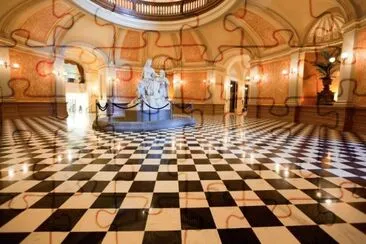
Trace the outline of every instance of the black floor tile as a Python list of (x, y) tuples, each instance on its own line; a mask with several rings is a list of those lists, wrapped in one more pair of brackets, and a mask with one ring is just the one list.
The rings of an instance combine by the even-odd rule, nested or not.
[(159, 165), (142, 165), (139, 170), (141, 172), (158, 172), (159, 168)]
[(195, 165), (196, 164), (211, 164), (209, 159), (193, 159)]
[(54, 174), (56, 172), (50, 172), (42, 171), (40, 172), (36, 172), (31, 175), (24, 180), (40, 180), (38, 181), (44, 180), (48, 178)]
[(53, 209), (58, 208), (74, 194), (72, 193), (49, 193), (43, 197), (31, 206), (31, 208), (49, 208)]
[(184, 209), (180, 209), (181, 217), (181, 227), (183, 230), (192, 229), (215, 229), (216, 227), (212, 216), (209, 208), (182, 208)]
[(348, 204), (357, 209), (365, 214), (366, 214), (366, 202), (351, 202), (353, 203), (348, 203)]
[(233, 171), (232, 167), (229, 165), (226, 164), (222, 165), (213, 165), (213, 167), (214, 167), (216, 171)]
[(229, 192), (206, 192), (205, 195), (210, 207), (229, 206), (236, 206), (236, 204)]
[(218, 231), (222, 244), (232, 244), (253, 243), (260, 243), (260, 242), (251, 228), (241, 228), (237, 229), (222, 229), (218, 230)]
[(126, 164), (141, 165), (144, 161), (144, 159), (128, 159), (126, 163), (124, 164)]
[(141, 231), (145, 230), (146, 223), (148, 216), (148, 209), (120, 209), (115, 217), (113, 222), (110, 227), (109, 231)]
[(237, 171), (237, 172), (242, 179), (261, 179), (260, 175), (259, 175), (256, 173), (252, 171)]
[(23, 209), (0, 209), (0, 228), (5, 224), (7, 223), (22, 212), (25, 210)]
[(61, 171), (79, 171), (85, 167), (87, 165), (85, 164), (72, 164), (74, 165), (70, 165), (62, 169)]
[(302, 190), (303, 192), (318, 202), (323, 203), (328, 200), (332, 200), (332, 202), (337, 202), (341, 201), (341, 200), (332, 195), (325, 191), (320, 189), (310, 189), (306, 190)]
[(282, 226), (282, 224), (274, 214), (265, 206), (248, 206), (246, 207), (240, 207), (241, 210), (247, 220), (252, 227), (261, 227), (278, 226)]
[(21, 233), (17, 232), (19, 233), (0, 233), (0, 243), (9, 244), (17, 244), (22, 242), (30, 233)]
[[(0, 190), (4, 189), (9, 186), (17, 182), (15, 181), (0, 181)], [(1, 176), (1, 172), (0, 175)], [(1, 180), (1, 177), (0, 178)]]
[(133, 181), (135, 178), (137, 174), (137, 172), (118, 172), (115, 176), (113, 180), (116, 181)]
[(275, 190), (268, 190), (264, 191), (255, 191), (256, 195), (267, 205), (274, 205), (285, 204), (289, 204), (290, 202), (277, 191)]
[(177, 165), (177, 159), (161, 159), (160, 162), (161, 165)]
[(283, 179), (266, 179), (267, 182), (276, 189), (278, 190), (287, 189), (298, 189), (292, 185), (287, 181)]
[(340, 187), (336, 185), (325, 179), (321, 178), (307, 178), (306, 180), (310, 182), (316, 186), (320, 188), (338, 188)]
[(67, 235), (67, 236), (63, 241), (62, 243), (65, 244), (70, 244), (89, 243), (102, 243), (103, 239), (106, 234), (106, 232), (72, 232)]
[(131, 192), (152, 192), (154, 191), (155, 181), (134, 181), (129, 190)]
[(157, 180), (162, 180), (173, 181), (177, 181), (178, 179), (178, 173), (176, 172), (159, 172), (157, 176)]
[(143, 244), (152, 244), (161, 243), (178, 244), (182, 243), (181, 236), (181, 231), (146, 231), (144, 235), (143, 242)]
[(80, 219), (86, 211), (86, 209), (58, 209), (46, 220), (36, 229), (37, 233), (39, 231), (71, 231), (75, 225)]
[(62, 181), (41, 181), (41, 182), (31, 188), (26, 191), (29, 192), (50, 192), (56, 188), (58, 186), (64, 182)]
[(216, 173), (218, 172), (198, 172), (198, 173), (200, 180), (220, 180), (220, 178), (218, 174)]
[(195, 165), (178, 165), (178, 171), (181, 172), (195, 172), (196, 170), (196, 169)]
[(151, 204), (151, 208), (179, 208), (179, 194), (177, 193), (154, 193), (153, 196)]
[(100, 171), (110, 171), (114, 172), (117, 171), (117, 172), (121, 169), (123, 165), (112, 164), (108, 164), (104, 166)]
[(126, 195), (125, 193), (103, 193), (99, 195), (96, 201), (92, 204), (91, 208), (119, 208)]
[(202, 192), (203, 190), (202, 186), (200, 182), (201, 181), (179, 181), (179, 192)]
[(77, 173), (67, 180), (69, 180), (86, 181), (91, 179), (97, 172), (79, 172)]
[(223, 182), (228, 190), (231, 191), (242, 191), (251, 190), (251, 188), (246, 184), (244, 180), (223, 180)]
[(109, 183), (109, 181), (89, 181), (83, 185), (78, 191), (79, 192), (102, 192)]
[(296, 205), (297, 209), (298, 208), (317, 224), (329, 224), (329, 225), (337, 223), (344, 223), (344, 221), (332, 212), (326, 208), (319, 204), (303, 204), (301, 205)]
[(366, 223), (355, 223), (357, 224), (352, 224), (352, 226), (353, 226), (366, 235)]
[(337, 242), (318, 226), (288, 226), (289, 231), (302, 243), (337, 243)]

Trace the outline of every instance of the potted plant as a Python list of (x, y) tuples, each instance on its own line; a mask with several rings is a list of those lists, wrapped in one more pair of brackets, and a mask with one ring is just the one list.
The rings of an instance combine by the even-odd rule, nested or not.
[(321, 53), (322, 59), (326, 61), (322, 62), (324, 61), (319, 61), (314, 64), (314, 65), (320, 73), (322, 76), (323, 90), (317, 94), (317, 104), (320, 105), (333, 105), (334, 101), (334, 94), (335, 93), (330, 90), (330, 86), (332, 82), (332, 75), (336, 70), (339, 66), (339, 62), (336, 57), (339, 55), (333, 55), (330, 53), (326, 51), (325, 51)]

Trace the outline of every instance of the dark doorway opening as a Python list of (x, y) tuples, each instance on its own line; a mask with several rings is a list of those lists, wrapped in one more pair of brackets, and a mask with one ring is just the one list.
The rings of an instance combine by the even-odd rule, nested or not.
[(231, 81), (230, 84), (230, 112), (235, 112), (235, 111), (237, 107), (237, 100), (238, 86), (237, 82), (233, 81)]
[(247, 111), (248, 109), (249, 92), (249, 86), (247, 83), (244, 87), (244, 98), (243, 111)]

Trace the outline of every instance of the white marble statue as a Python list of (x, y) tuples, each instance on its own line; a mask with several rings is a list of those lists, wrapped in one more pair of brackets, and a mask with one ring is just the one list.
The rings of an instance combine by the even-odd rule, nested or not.
[(159, 75), (156, 74), (154, 69), (151, 67), (152, 63), (152, 59), (148, 59), (145, 64), (143, 72), (143, 76), (138, 85), (137, 92), (138, 98), (135, 100), (142, 100), (150, 106), (155, 108), (159, 108), (165, 106), (168, 102), (168, 86), (169, 82), (165, 75), (165, 72), (161, 69)]
[(165, 71), (164, 70), (160, 70), (159, 77), (159, 92), (164, 99), (168, 99), (168, 91), (169, 81), (166, 77), (165, 75)]

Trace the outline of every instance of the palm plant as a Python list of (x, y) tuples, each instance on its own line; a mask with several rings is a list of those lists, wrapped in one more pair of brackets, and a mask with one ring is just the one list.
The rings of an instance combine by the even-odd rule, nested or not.
[(320, 61), (314, 64), (314, 65), (319, 72), (320, 72), (323, 77), (320, 78), (322, 79), (327, 78), (329, 79), (339, 66), (339, 62), (336, 57), (335, 57), (330, 53), (326, 51), (321, 52), (321, 56), (327, 61), (323, 62)]
[(323, 90), (317, 94), (317, 104), (320, 105), (332, 105), (334, 102), (334, 94), (335, 93), (330, 90), (330, 86), (332, 82), (332, 74), (337, 70), (339, 66), (339, 62), (337, 58), (338, 58), (339, 54), (338, 50), (336, 50), (336, 53), (331, 53), (327, 51), (324, 51), (320, 54), (322, 58), (322, 60), (315, 63), (314, 64), (314, 65), (318, 71), (322, 76)]

